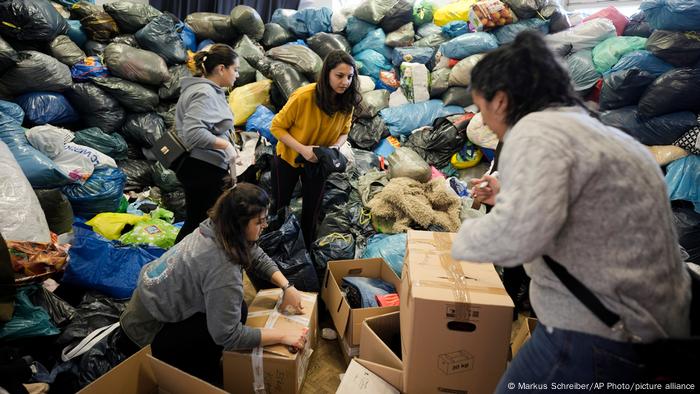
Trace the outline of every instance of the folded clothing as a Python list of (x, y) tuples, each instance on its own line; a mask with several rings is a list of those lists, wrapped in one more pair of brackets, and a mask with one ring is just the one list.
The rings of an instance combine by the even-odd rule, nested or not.
[(391, 284), (381, 279), (362, 277), (348, 276), (343, 278), (341, 287), (345, 291), (348, 302), (352, 308), (364, 308), (379, 307), (375, 296), (382, 296), (387, 294), (396, 293), (395, 287)]
[(400, 304), (399, 298), (398, 294), (394, 293), (390, 293), (392, 294), (381, 295), (377, 295), (375, 296), (378, 306), (382, 307), (389, 306), (399, 306)]

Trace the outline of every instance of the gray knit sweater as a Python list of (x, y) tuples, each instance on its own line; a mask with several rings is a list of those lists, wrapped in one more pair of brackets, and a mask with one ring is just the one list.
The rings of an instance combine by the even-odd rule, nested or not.
[(593, 315), (563, 285), (540, 258), (546, 253), (562, 264), (600, 299), (606, 307), (620, 315), (629, 331), (647, 341), (667, 336), (689, 335), (690, 278), (681, 259), (662, 172), (646, 148), (621, 131), (604, 125), (576, 106), (549, 110), (528, 114), (506, 133), (499, 163), (501, 186), (494, 209), (485, 217), (464, 221), (451, 253), (455, 258), (513, 267), (525, 263), (526, 271), (531, 278), (530, 299), (540, 321), (547, 326), (592, 334), (615, 340), (626, 340), (621, 334), (613, 332)]

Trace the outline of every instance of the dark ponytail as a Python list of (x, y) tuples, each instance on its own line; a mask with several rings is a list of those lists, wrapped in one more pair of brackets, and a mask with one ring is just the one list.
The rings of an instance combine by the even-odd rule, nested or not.
[(233, 65), (238, 57), (233, 48), (225, 44), (213, 44), (207, 51), (203, 50), (196, 53), (194, 57), (194, 60), (196, 68), (195, 76), (203, 76), (205, 77), (210, 74), (215, 67), (221, 64), (227, 67)]
[(533, 31), (526, 31), (519, 34), (513, 42), (489, 53), (479, 61), (472, 71), (471, 80), (471, 88), (490, 102), (498, 91), (502, 91), (508, 96), (508, 107), (505, 121), (511, 126), (530, 113), (556, 106), (580, 106), (586, 109), (583, 102), (573, 89), (567, 69), (547, 46), (541, 34)]

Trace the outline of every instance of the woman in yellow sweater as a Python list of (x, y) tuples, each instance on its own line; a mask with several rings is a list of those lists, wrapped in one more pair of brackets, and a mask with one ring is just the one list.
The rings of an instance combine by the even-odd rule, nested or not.
[(301, 226), (307, 248), (315, 239), (315, 230), (324, 190), (325, 180), (304, 171), (303, 163), (299, 163), (297, 159), (300, 155), (306, 162), (316, 163), (318, 160), (313, 151), (314, 146), (338, 148), (346, 142), (351, 125), (353, 110), (360, 100), (358, 84), (356, 77), (357, 69), (353, 58), (341, 49), (328, 54), (324, 62), (318, 83), (310, 84), (300, 88), (293, 93), (281, 111), (273, 118), (271, 132), (278, 140), (272, 171), (272, 195), (274, 199), (273, 212), (289, 205), (297, 180), (302, 179), (302, 211)]

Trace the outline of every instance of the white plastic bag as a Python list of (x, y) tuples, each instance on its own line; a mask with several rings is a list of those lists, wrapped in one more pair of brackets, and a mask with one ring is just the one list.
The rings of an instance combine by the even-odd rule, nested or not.
[(70, 150), (66, 150), (63, 137), (59, 133), (47, 132), (39, 128), (32, 128), (26, 132), (27, 139), (32, 146), (43, 153), (55, 163), (68, 177), (77, 182), (84, 183), (92, 174), (95, 167), (90, 158)]
[(397, 107), (409, 103), (401, 88), (398, 88), (398, 89), (390, 94), (389, 103), (389, 107)]
[(475, 54), (461, 60), (453, 67), (448, 80), (450, 87), (457, 86), (468, 87), (470, 83), (472, 70), (476, 65), (484, 56), (484, 54)]
[(555, 34), (545, 35), (545, 40), (551, 48), (558, 48), (569, 44), (572, 45), (572, 51), (575, 52), (586, 49), (591, 49), (606, 39), (617, 35), (615, 27), (610, 19), (597, 18), (580, 24), (572, 28)]
[(490, 149), (495, 149), (498, 143), (498, 137), (488, 126), (484, 124), (481, 113), (477, 113), (472, 119), (467, 127), (467, 135), (468, 139), (478, 146)]
[(430, 74), (427, 68), (424, 64), (414, 63), (402, 63), (400, 68), (401, 70), (401, 76), (400, 83), (404, 94), (409, 102), (416, 103), (424, 102), (430, 99), (429, 89), (430, 79)]
[(372, 78), (368, 76), (362, 75), (361, 75), (357, 78), (359, 78), (359, 85), (360, 93), (364, 93), (369, 92), (375, 90), (375, 84)]
[(90, 147), (69, 142), (69, 143), (64, 144), (64, 150), (71, 152), (84, 156), (92, 163), (95, 168), (110, 167), (116, 168), (117, 165), (114, 159), (107, 155), (95, 149)]

